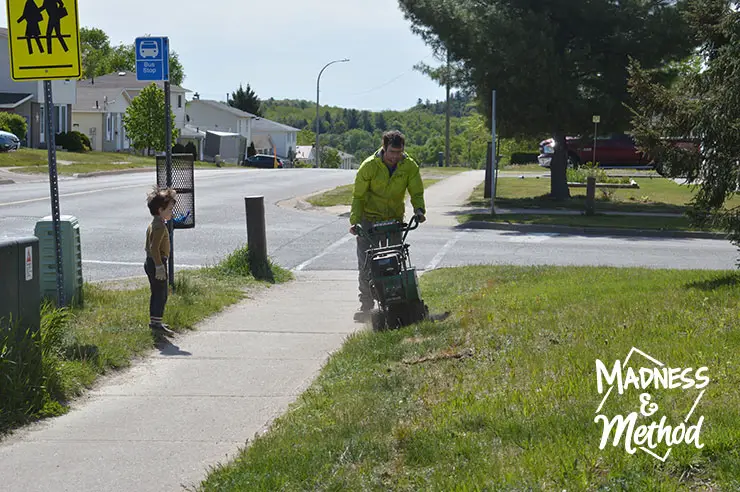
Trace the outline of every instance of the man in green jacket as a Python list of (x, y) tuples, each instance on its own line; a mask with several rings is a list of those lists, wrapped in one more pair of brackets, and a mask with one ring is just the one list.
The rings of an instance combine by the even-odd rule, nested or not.
[[(406, 139), (400, 131), (387, 131), (383, 136), (382, 148), (363, 162), (356, 175), (350, 219), (350, 233), (357, 236), (357, 252), (359, 276), (359, 298), (361, 305), (359, 310), (355, 315), (356, 320), (364, 319), (374, 305), (369, 282), (369, 267), (366, 263), (366, 251), (373, 246), (367, 239), (358, 235), (355, 226), (359, 224), (365, 231), (375, 223), (390, 220), (398, 220), (403, 221), (405, 209), (405, 194), (408, 189), (414, 211), (420, 223), (425, 221), (425, 213), (424, 190), (418, 164), (404, 152)], [(399, 244), (400, 236), (390, 238), (390, 243)]]

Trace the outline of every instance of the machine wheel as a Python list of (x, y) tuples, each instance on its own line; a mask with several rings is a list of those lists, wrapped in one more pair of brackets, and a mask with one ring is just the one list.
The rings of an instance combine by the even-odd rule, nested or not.
[(388, 311), (387, 322), (389, 329), (398, 329), (408, 325), (409, 324), (409, 306), (402, 304), (389, 307)]
[(376, 309), (371, 312), (371, 319), (372, 327), (374, 331), (382, 331), (386, 329), (386, 316), (384, 312), (380, 309)]

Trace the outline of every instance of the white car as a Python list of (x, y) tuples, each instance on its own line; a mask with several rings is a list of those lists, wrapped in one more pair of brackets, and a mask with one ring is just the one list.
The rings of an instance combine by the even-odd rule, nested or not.
[(159, 47), (157, 42), (153, 40), (145, 40), (140, 43), (139, 51), (141, 58), (156, 58), (159, 54)]

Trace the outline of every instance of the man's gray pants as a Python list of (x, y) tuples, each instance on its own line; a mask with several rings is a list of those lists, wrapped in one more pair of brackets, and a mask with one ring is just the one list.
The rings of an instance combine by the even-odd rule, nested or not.
[[(358, 235), (356, 238), (357, 242), (357, 248), (359, 292), (359, 300), (364, 305), (371, 305), (373, 301), (372, 293), (370, 288), (371, 268), (370, 260), (366, 253), (368, 249), (383, 246), (395, 245), (401, 243), (401, 233), (394, 233), (387, 238), (384, 236), (373, 236), (372, 242), (366, 238)], [(364, 219), (359, 223), (364, 231), (368, 231), (374, 224)]]

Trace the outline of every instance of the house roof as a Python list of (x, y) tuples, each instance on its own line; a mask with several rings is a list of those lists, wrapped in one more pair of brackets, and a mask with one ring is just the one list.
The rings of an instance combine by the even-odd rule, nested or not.
[(300, 130), (271, 120), (260, 117), (255, 117), (252, 123), (252, 131), (263, 132), (275, 131), (280, 132), (299, 132)]
[(200, 129), (192, 125), (185, 125), (181, 131), (180, 138), (189, 138), (204, 139), (206, 136), (206, 131)]
[(228, 132), (223, 131), (207, 130), (206, 134), (207, 133), (213, 134), (220, 137), (240, 137), (242, 136), (238, 133)]
[[(135, 72), (115, 72), (91, 79), (86, 79), (77, 81), (77, 86), (78, 90), (82, 87), (95, 87), (107, 89), (121, 89), (140, 90), (148, 86), (152, 83), (155, 83), (158, 87), (163, 88), (165, 84), (161, 81), (153, 82), (149, 81), (138, 81)], [(170, 88), (172, 92), (193, 92), (189, 90), (171, 83)]]
[(85, 87), (77, 89), (77, 95), (76, 102), (73, 106), (73, 112), (104, 112), (106, 101), (111, 104), (121, 97), (125, 97), (124, 94), (125, 90), (120, 88), (110, 88)]
[(187, 105), (197, 104), (201, 104), (227, 112), (241, 118), (258, 118), (253, 114), (249, 113), (233, 107), (221, 102), (213, 100), (201, 99), (194, 99), (196, 100), (189, 101)]
[(34, 96), (32, 94), (24, 93), (18, 93), (0, 92), (0, 108), (5, 109), (13, 109), (24, 103), (32, 98)]

